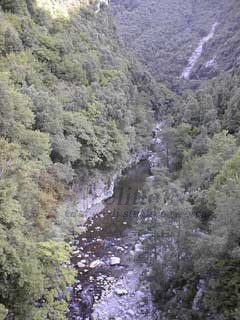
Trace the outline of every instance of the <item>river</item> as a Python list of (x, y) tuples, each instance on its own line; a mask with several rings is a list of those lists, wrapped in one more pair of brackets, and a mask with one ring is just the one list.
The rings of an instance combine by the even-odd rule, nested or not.
[[(101, 300), (103, 294), (106, 294), (129, 270), (135, 244), (134, 240), (135, 234), (134, 227), (138, 214), (136, 207), (136, 203), (138, 191), (143, 187), (145, 180), (150, 174), (149, 165), (148, 161), (143, 161), (131, 169), (127, 170), (116, 185), (113, 198), (106, 201), (104, 209), (98, 214), (91, 218), (86, 222), (86, 231), (79, 236), (75, 237), (73, 245), (75, 252), (72, 258), (72, 263), (76, 268), (78, 272), (76, 282), (73, 288), (72, 298), (70, 304), (68, 318), (70, 320), (82, 320), (93, 319), (94, 306)], [(126, 294), (123, 289), (122, 292), (117, 292), (120, 296)], [(133, 315), (130, 319), (136, 319)]]

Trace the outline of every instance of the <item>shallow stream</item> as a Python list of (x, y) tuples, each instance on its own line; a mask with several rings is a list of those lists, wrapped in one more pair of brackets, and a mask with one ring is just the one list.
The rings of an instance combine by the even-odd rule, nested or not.
[(133, 226), (138, 216), (138, 211), (136, 207), (136, 203), (138, 191), (143, 187), (145, 180), (150, 174), (148, 161), (143, 161), (131, 169), (126, 171), (116, 185), (113, 198), (106, 201), (104, 209), (98, 214), (91, 218), (86, 222), (86, 232), (75, 238), (73, 244), (75, 253), (72, 259), (72, 263), (76, 268), (78, 273), (75, 285), (74, 285), (68, 318), (70, 320), (84, 320), (91, 319), (94, 305), (101, 297), (104, 291), (108, 289), (126, 273), (129, 267), (128, 262), (135, 244), (132, 237), (134, 230)]

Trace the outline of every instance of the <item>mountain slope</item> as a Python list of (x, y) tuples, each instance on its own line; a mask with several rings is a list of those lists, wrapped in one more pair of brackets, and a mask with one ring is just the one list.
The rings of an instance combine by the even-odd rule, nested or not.
[[(74, 278), (74, 273), (69, 264), (70, 249), (65, 240), (73, 230), (78, 231), (77, 225), (81, 223), (81, 216), (75, 214), (76, 209), (70, 205), (75, 195), (68, 191), (79, 179), (83, 186), (100, 175), (107, 178), (128, 165), (130, 157), (146, 147), (151, 137), (153, 122), (153, 108), (157, 108), (158, 101), (153, 84), (147, 73), (141, 71), (120, 46), (113, 23), (105, 5), (98, 12), (95, 5), (76, 10), (68, 19), (52, 17), (48, 7), (39, 8), (34, 1), (2, 0), (1, 4), (0, 23), (0, 136), (0, 253), (0, 317), (19, 320), (56, 319), (66, 319), (68, 289)], [(146, 88), (152, 88), (149, 94)], [(64, 205), (66, 197), (69, 201)]]
[[(179, 94), (174, 102), (174, 106), (164, 109), (156, 139), (159, 151), (152, 178), (147, 181), (139, 206), (141, 211), (138, 227), (143, 238), (147, 234), (147, 239), (141, 241), (144, 251), (140, 257), (148, 265), (145, 277), (151, 284), (151, 289), (160, 314), (156, 319), (203, 320), (238, 320), (240, 316), (240, 255), (239, 232), (240, 225), (239, 204), (240, 181), (239, 177), (240, 159), (240, 108), (239, 35), (240, 1), (150, 1), (114, 1), (114, 12), (119, 31), (124, 43), (139, 56), (141, 60), (158, 80), (162, 80)], [(192, 58), (193, 51), (198, 59), (184, 79), (179, 79)]]
[[(239, 2), (235, 0), (227, 1), (202, 1), (184, 0), (186, 1), (174, 0), (168, 1), (162, 0), (140, 1), (142, 0), (126, 1), (113, 0), (113, 10), (120, 35), (126, 45), (136, 53), (140, 60), (145, 64), (156, 79), (163, 81), (169, 85), (174, 87), (174, 83), (178, 82), (184, 68), (188, 65), (188, 60), (202, 38), (209, 33), (213, 24), (219, 22), (214, 38), (204, 46), (204, 53), (196, 65), (191, 76), (192, 79), (201, 79), (213, 77), (223, 71), (230, 69), (239, 54), (238, 35), (239, 13)], [(211, 64), (207, 62), (214, 60)]]

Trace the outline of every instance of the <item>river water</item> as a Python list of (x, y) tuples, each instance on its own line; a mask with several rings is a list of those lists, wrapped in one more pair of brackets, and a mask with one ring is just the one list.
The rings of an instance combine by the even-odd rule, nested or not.
[[(146, 160), (125, 172), (118, 183), (116, 184), (113, 198), (106, 200), (104, 210), (86, 222), (86, 232), (75, 238), (73, 243), (75, 255), (72, 258), (72, 263), (76, 268), (78, 272), (76, 282), (73, 288), (72, 297), (69, 308), (68, 320), (84, 320), (91, 319), (95, 303), (101, 298), (102, 294), (116, 282), (128, 269), (128, 263), (131, 253), (134, 248), (134, 243), (130, 235), (134, 232), (133, 226), (137, 220), (138, 212), (136, 205), (138, 191), (143, 187), (146, 178), (150, 175), (149, 164)], [(113, 264), (113, 257), (120, 259), (120, 263)]]

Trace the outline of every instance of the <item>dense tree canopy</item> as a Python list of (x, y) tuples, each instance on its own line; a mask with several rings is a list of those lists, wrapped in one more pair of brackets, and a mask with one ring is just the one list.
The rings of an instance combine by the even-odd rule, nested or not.
[[(66, 262), (69, 260), (70, 248), (64, 241), (68, 231), (72, 227), (70, 218), (66, 221), (65, 206), (60, 205), (67, 194), (69, 188), (81, 174), (83, 184), (90, 175), (92, 179), (101, 173), (109, 176), (127, 165), (130, 156), (145, 148), (150, 140), (153, 123), (153, 109), (158, 107), (158, 90), (151, 79), (120, 46), (115, 33), (115, 28), (107, 11), (103, 9), (98, 15), (91, 6), (73, 14), (69, 19), (52, 19), (47, 11), (37, 9), (33, 1), (21, 1), (5, 0), (1, 3), (0, 26), (0, 215), (0, 318), (4, 320), (6, 313), (10, 319), (53, 319), (57, 320), (64, 319), (67, 309), (67, 287), (72, 284), (74, 273)], [(146, 90), (146, 85), (152, 89), (151, 95)]]
[[(74, 272), (69, 265), (70, 248), (66, 241), (70, 233), (76, 226), (76, 222), (66, 218), (66, 210), (71, 210), (69, 190), (80, 179), (82, 184), (95, 180), (101, 175), (105, 177), (112, 176), (128, 166), (129, 160), (150, 146), (154, 121), (162, 122), (156, 138), (161, 142), (160, 165), (152, 169), (153, 175), (147, 182), (140, 198), (139, 233), (149, 235), (144, 241), (144, 258), (150, 268), (148, 275), (155, 301), (161, 312), (161, 319), (238, 320), (240, 312), (239, 296), (240, 288), (239, 209), (240, 175), (240, 107), (240, 76), (237, 55), (239, 51), (239, 3), (235, 0), (227, 1), (147, 1), (123, 1), (113, 8), (118, 19), (123, 12), (115, 9), (124, 8), (132, 18), (130, 32), (125, 35), (125, 24), (120, 31), (155, 77), (162, 80), (176, 90), (175, 94), (155, 81), (141, 65), (121, 46), (109, 11), (105, 7), (98, 13), (90, 6), (72, 14), (68, 19), (51, 17), (47, 11), (37, 9), (34, 1), (2, 0), (0, 12), (0, 277), (0, 319), (15, 320), (65, 320), (70, 287), (74, 280)], [(217, 18), (220, 22), (216, 42), (212, 42), (194, 69), (192, 78), (205, 81), (182, 82), (177, 79), (199, 39), (205, 36)], [(218, 69), (208, 70), (205, 62), (212, 57), (215, 51)], [(151, 8), (138, 29), (138, 23), (149, 4)], [(228, 18), (222, 16), (222, 3)], [(201, 290), (205, 293), (198, 300), (198, 294)], [(156, 30), (153, 42), (151, 30)], [(164, 18), (159, 20), (159, 11)]]

